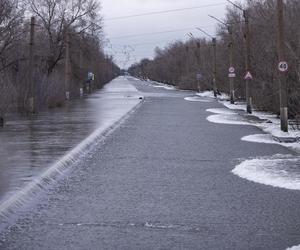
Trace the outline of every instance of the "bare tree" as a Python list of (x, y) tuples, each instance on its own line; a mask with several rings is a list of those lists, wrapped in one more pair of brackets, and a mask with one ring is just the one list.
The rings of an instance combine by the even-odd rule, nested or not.
[(76, 0), (72, 1), (66, 0), (27, 0), (29, 7), (29, 12), (38, 17), (39, 25), (45, 30), (47, 37), (47, 71), (50, 75), (56, 66), (63, 57), (64, 43), (64, 31), (67, 29), (71, 29), (75, 32), (80, 33), (89, 33), (93, 34), (100, 30), (101, 30), (101, 18), (98, 18), (98, 14), (100, 6), (98, 2), (94, 0)]

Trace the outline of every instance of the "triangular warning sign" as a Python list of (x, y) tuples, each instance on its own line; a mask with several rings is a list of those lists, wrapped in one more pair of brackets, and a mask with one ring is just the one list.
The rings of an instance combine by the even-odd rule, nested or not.
[(249, 70), (246, 74), (244, 79), (247, 80), (252, 80), (253, 78), (252, 74), (251, 74)]

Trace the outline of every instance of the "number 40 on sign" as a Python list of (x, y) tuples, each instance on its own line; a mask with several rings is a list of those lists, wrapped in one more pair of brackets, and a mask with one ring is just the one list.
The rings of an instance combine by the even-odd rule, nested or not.
[(278, 70), (281, 72), (287, 72), (288, 70), (288, 63), (284, 61), (283, 61), (279, 63), (278, 66)]

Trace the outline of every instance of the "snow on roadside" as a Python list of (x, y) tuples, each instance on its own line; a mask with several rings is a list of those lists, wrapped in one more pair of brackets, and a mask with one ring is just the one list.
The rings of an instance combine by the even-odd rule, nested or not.
[(254, 182), (266, 185), (292, 190), (300, 190), (300, 172), (298, 167), (300, 162), (300, 157), (291, 155), (284, 155), (276, 154), (278, 155), (271, 156), (261, 157), (253, 159), (249, 159), (242, 162), (233, 169), (232, 173), (244, 179)]
[[(289, 132), (282, 132), (280, 128), (280, 119), (275, 115), (271, 113), (258, 111), (253, 111), (252, 115), (257, 117), (263, 120), (267, 120), (270, 122), (258, 123), (254, 125), (258, 127), (261, 129), (265, 132), (270, 134), (276, 137), (287, 138), (299, 138), (300, 140), (300, 131), (293, 130), (291, 126), (289, 129)], [(246, 104), (244, 103), (231, 104), (231, 103), (224, 101), (220, 101), (223, 105), (230, 109), (234, 109), (235, 110), (237, 109), (246, 111)]]
[(239, 116), (240, 115), (236, 115), (220, 114), (215, 114), (217, 115), (212, 115), (207, 117), (207, 120), (210, 122), (219, 124), (236, 125), (252, 125), (246, 121), (242, 121)]
[(193, 96), (191, 97), (185, 97), (184, 100), (194, 102), (204, 102), (209, 103), (213, 101), (209, 99), (207, 99), (201, 98)]
[(270, 134), (252, 134), (254, 135), (250, 135), (242, 137), (241, 140), (244, 141), (258, 143), (275, 144), (283, 146), (291, 149), (297, 152), (300, 152), (300, 143), (296, 142), (292, 143), (286, 143), (275, 141), (272, 135)]
[(210, 112), (216, 114), (225, 114), (232, 115), (236, 115), (237, 113), (224, 108), (211, 108), (213, 109), (208, 109), (205, 111)]
[(210, 112), (215, 114), (213, 115), (211, 115), (206, 118), (209, 122), (220, 124), (237, 125), (251, 125), (247, 120), (243, 120), (241, 116), (236, 113), (231, 111), (228, 109), (224, 109), (218, 108), (220, 109), (208, 109), (205, 111)]
[[(215, 98), (213, 91), (203, 91), (205, 92), (196, 93), (196, 95), (202, 97), (206, 97)], [(218, 95), (217, 99), (220, 100), (225, 100), (229, 99), (229, 96), (226, 94), (222, 93), (221, 95)]]
[(296, 246), (295, 246), (285, 249), (288, 250), (300, 250), (300, 245)]
[(163, 88), (167, 90), (177, 90), (177, 88), (175, 86), (161, 83), (159, 82), (153, 81), (148, 79), (147, 81), (151, 83), (152, 87), (159, 88)]

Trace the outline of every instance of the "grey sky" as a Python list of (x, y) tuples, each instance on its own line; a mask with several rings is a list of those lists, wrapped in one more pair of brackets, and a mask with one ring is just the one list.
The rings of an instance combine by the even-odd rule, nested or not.
[[(163, 47), (175, 40), (184, 40), (188, 39), (188, 33), (191, 32), (196, 36), (203, 36), (194, 27), (201, 27), (211, 34), (215, 34), (215, 27), (216, 21), (208, 17), (208, 13), (220, 18), (224, 17), (226, 6), (226, 0), (133, 0), (101, 0), (102, 8), (102, 15), (104, 15), (104, 30), (106, 37), (109, 41), (106, 47), (106, 52), (114, 55), (117, 64), (122, 68), (126, 68), (135, 62), (145, 57), (152, 58), (154, 54), (154, 50), (156, 46)], [(195, 9), (156, 15), (138, 17), (125, 19), (109, 20), (111, 18), (138, 14), (143, 13), (201, 6), (215, 4), (222, 4), (217, 6), (205, 7), (199, 9)], [(123, 36), (159, 32), (166, 31), (179, 30), (175, 32), (162, 33), (153, 35), (147, 35), (132, 37), (125, 37)]]

